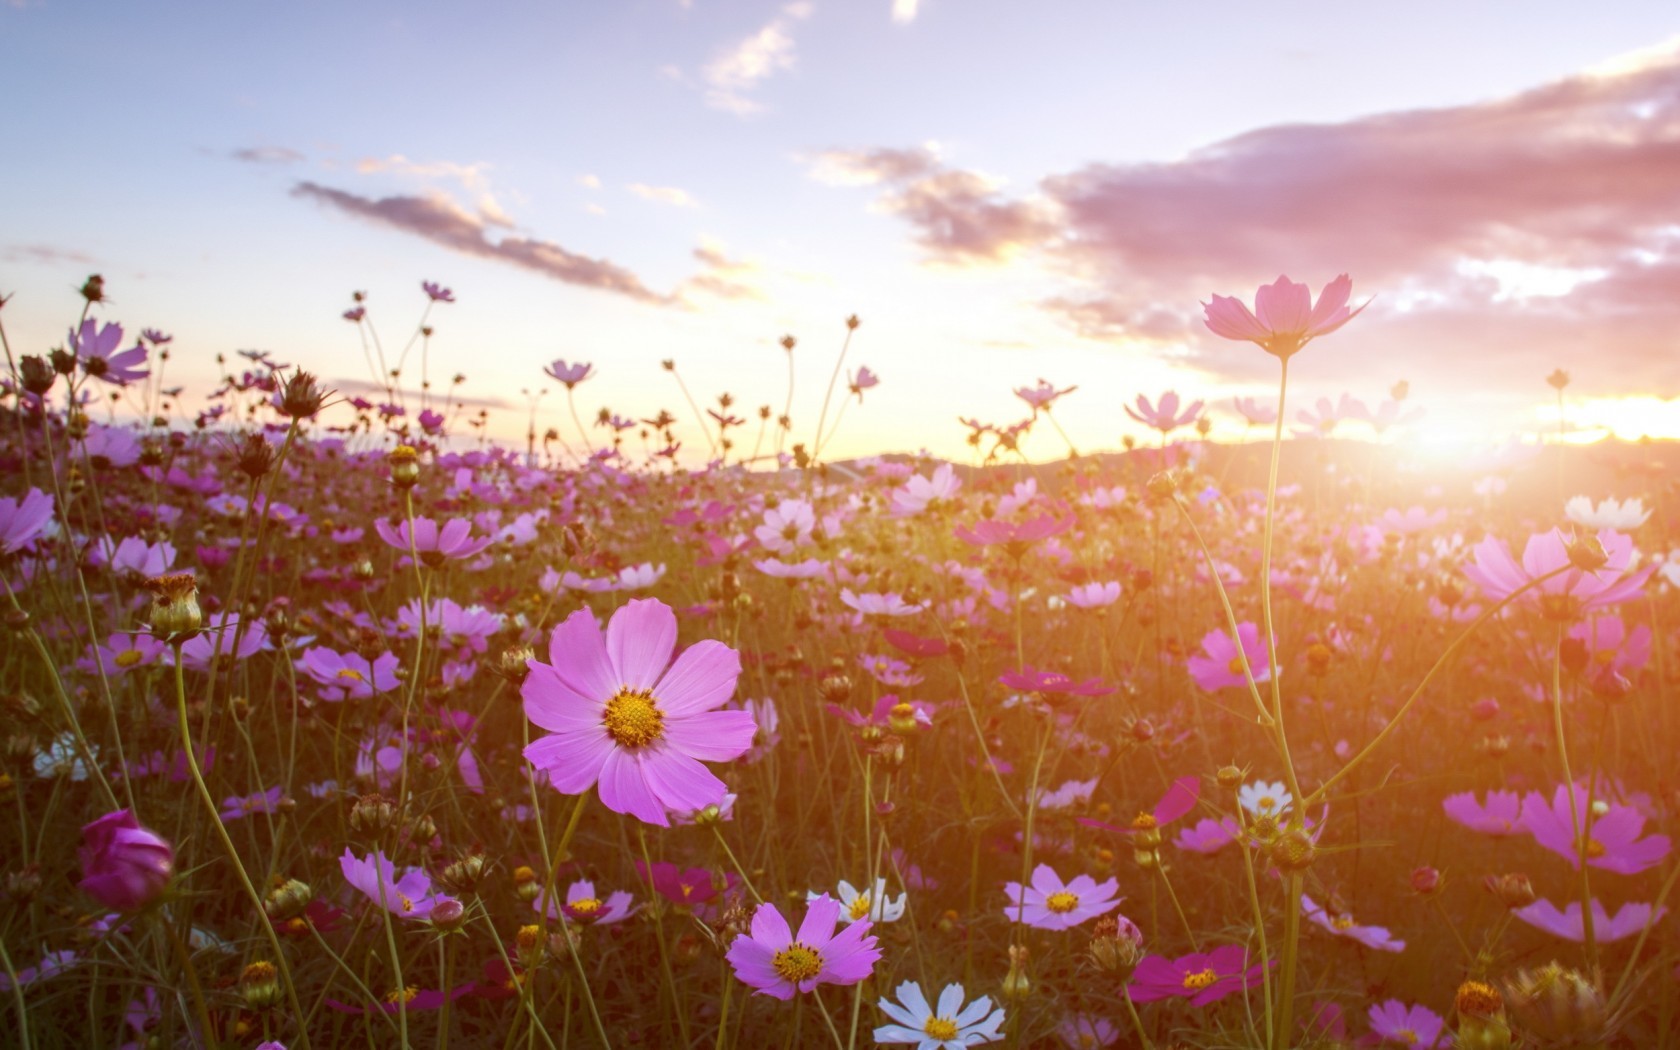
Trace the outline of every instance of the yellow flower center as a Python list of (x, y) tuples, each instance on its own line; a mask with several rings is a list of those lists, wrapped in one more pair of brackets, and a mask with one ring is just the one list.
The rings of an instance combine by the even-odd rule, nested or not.
[(848, 909), (850, 917), (855, 921), (865, 918), (869, 912), (871, 904), (871, 899), (869, 893), (860, 893), (851, 902)]
[(1228, 671), (1234, 675), (1245, 675), (1243, 659), (1240, 655), (1232, 658), (1228, 664)]
[(126, 650), (116, 655), (114, 661), (117, 666), (123, 668), (130, 668), (140, 663), (143, 657), (141, 653), (137, 650)]
[(1079, 899), (1077, 895), (1063, 890), (1046, 896), (1045, 907), (1052, 913), (1063, 914), (1073, 911), (1078, 905)]
[(1395, 1032), (1394, 1037), (1400, 1041), (1408, 1045), (1416, 1045), (1419, 1041), (1419, 1036), (1413, 1031), (1409, 1029), (1401, 1029)]
[(898, 719), (907, 719), (913, 717), (915, 712), (914, 706), (907, 702), (901, 702), (892, 706), (890, 713), (891, 717)]
[(394, 1004), (400, 1001), (405, 1003), (410, 1002), (419, 994), (419, 987), (409, 986), (399, 990), (394, 990), (386, 995), (385, 1002)]
[(581, 898), (570, 902), (566, 905), (567, 909), (579, 917), (594, 917), (604, 907), (599, 899), (591, 898)]
[(1257, 808), (1262, 812), (1270, 812), (1277, 807), (1277, 800), (1270, 795), (1260, 797), (1256, 802)]
[(823, 963), (820, 954), (812, 948), (800, 942), (796, 941), (774, 955), (772, 961), (773, 968), (783, 979), (796, 984), (816, 977), (821, 971)]
[(353, 669), (349, 668), (345, 668), (337, 671), (336, 678), (349, 679), (356, 681), (366, 681), (365, 676)]
[(1151, 813), (1141, 812), (1133, 819), (1131, 827), (1137, 830), (1147, 830), (1154, 829), (1159, 825), (1156, 819)]
[(952, 1040), (957, 1037), (959, 1030), (956, 1024), (950, 1019), (939, 1017), (929, 1017), (924, 1026), (924, 1033), (934, 1039), (942, 1041)]
[(1595, 839), (1588, 839), (1585, 850), (1586, 857), (1591, 858), (1598, 858), (1602, 857), (1607, 853), (1606, 848), (1602, 843)]
[(658, 740), (663, 734), (664, 716), (655, 704), (649, 692), (622, 688), (607, 702), (603, 718), (603, 724), (609, 735), (619, 746), (630, 749), (642, 748)]
[(1351, 917), (1346, 915), (1340, 915), (1331, 920), (1332, 926), (1339, 930), (1346, 930), (1352, 928), (1354, 923)]
[(1219, 978), (1214, 969), (1208, 968), (1199, 972), (1187, 974), (1183, 979), (1183, 987), (1188, 990), (1199, 991), (1211, 986)]
[(414, 905), (411, 899), (399, 892), (398, 898), (402, 911), (406, 913), (414, 911)]

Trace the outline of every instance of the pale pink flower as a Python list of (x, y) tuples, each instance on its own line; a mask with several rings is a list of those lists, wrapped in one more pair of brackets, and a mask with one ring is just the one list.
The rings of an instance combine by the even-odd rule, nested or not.
[(1214, 333), (1228, 339), (1252, 341), (1273, 355), (1286, 360), (1315, 338), (1332, 333), (1365, 308), (1350, 311), (1346, 305), (1351, 293), (1351, 279), (1344, 273), (1324, 287), (1315, 307), (1308, 285), (1291, 282), (1286, 276), (1280, 276), (1273, 284), (1261, 286), (1256, 293), (1254, 312), (1236, 298), (1214, 295), (1211, 302), (1204, 304), (1205, 324)]

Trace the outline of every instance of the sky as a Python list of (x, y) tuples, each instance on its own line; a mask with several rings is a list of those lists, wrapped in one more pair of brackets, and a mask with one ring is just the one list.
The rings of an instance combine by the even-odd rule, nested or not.
[[(603, 407), (631, 418), (671, 410), (690, 454), (704, 449), (676, 376), (705, 408), (728, 391), (750, 447), (760, 405), (785, 408), (792, 336), (792, 439), (810, 443), (851, 314), (858, 316), (844, 370), (866, 365), (882, 382), (848, 407), (825, 458), (917, 449), (965, 459), (965, 417), (1007, 425), (1029, 412), (1013, 390), (1042, 380), (1076, 389), (1055, 404), (1055, 420), (1082, 451), (1148, 433), (1121, 411), (1139, 394), (1204, 400), (1217, 437), (1244, 435), (1232, 397), (1276, 398), (1276, 359), (1205, 330), (1199, 305), (1215, 293), (1244, 298), (1283, 273), (1316, 289), (1347, 272), (1365, 313), (1291, 362), (1291, 410), (1346, 392), (1375, 405), (1402, 379), (1427, 415), (1403, 439), (1450, 448), (1556, 426), (1552, 370), (1569, 372), (1567, 416), (1584, 434), (1680, 436), (1680, 10), (1672, 3), (1159, 4), (1114, 0), (799, 0), (779, 2), (127, 4), (0, 0), (0, 85), (11, 100), (0, 186), (0, 318), (15, 354), (62, 345), (87, 273), (106, 277), (105, 319), (173, 334), (170, 378), (199, 393), (215, 382), (215, 354), (261, 348), (350, 392), (371, 380), (357, 328), (340, 316), (363, 291), (369, 322), (394, 357), (426, 308), (422, 280), (452, 288), (456, 301), (431, 308), (430, 376), (492, 410), (492, 432), (517, 442), (526, 432), (527, 392), (541, 391), (539, 423), (573, 435), (563, 390), (541, 371), (556, 358), (596, 366), (574, 395), (586, 421)], [(1064, 454), (1063, 439), (1040, 425), (1023, 448), (1034, 459)]]

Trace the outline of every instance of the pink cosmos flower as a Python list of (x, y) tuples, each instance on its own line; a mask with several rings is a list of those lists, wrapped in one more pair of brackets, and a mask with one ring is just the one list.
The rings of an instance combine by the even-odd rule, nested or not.
[(427, 919), (440, 902), (451, 898), (433, 893), (429, 876), (421, 868), (410, 869), (399, 878), (395, 878), (393, 862), (380, 850), (365, 858), (357, 858), (347, 845), (341, 859), (341, 870), (346, 881), (370, 900), (399, 918), (413, 920)]
[(1626, 675), (1630, 675), (1644, 668), (1651, 657), (1652, 636), (1650, 627), (1642, 624), (1629, 631), (1621, 618), (1614, 615), (1600, 615), (1578, 623), (1568, 631), (1567, 637), (1582, 642), (1593, 666)]
[(901, 595), (895, 592), (882, 593), (876, 592), (855, 593), (847, 587), (841, 591), (840, 599), (843, 604), (864, 616), (890, 616), (894, 617), (912, 615), (922, 611), (926, 607), (925, 603), (909, 604), (904, 601)]
[(1099, 884), (1090, 876), (1081, 874), (1065, 883), (1050, 866), (1041, 863), (1033, 871), (1030, 886), (1024, 888), (1019, 882), (1008, 882), (1004, 889), (1010, 903), (1003, 911), (1008, 919), (1039, 928), (1067, 931), (1117, 908), (1123, 899), (1117, 896), (1118, 881), (1112, 878)]
[(1332, 915), (1304, 893), (1301, 898), (1303, 913), (1309, 920), (1334, 935), (1352, 939), (1374, 950), (1400, 953), (1405, 947), (1405, 942), (1392, 936), (1387, 928), (1377, 926), (1357, 925), (1347, 913)]
[(869, 932), (873, 924), (866, 919), (846, 926), (836, 935), (834, 931), (841, 909), (840, 903), (825, 895), (810, 903), (796, 938), (775, 904), (760, 904), (753, 916), (749, 933), (737, 936), (726, 954), (738, 978), (761, 993), (786, 1001), (798, 993), (812, 992), (819, 984), (853, 985), (869, 977), (881, 955), (876, 939)]
[(1117, 582), (1095, 582), (1074, 587), (1065, 597), (1068, 604), (1084, 609), (1104, 608), (1115, 604), (1121, 598), (1121, 585)]
[(1068, 1050), (1093, 1050), (1114, 1045), (1119, 1040), (1121, 1033), (1118, 1027), (1106, 1018), (1089, 1014), (1073, 1014), (1064, 1018), (1056, 1027), (1056, 1035)]
[[(1210, 692), (1232, 687), (1246, 687), (1248, 683), (1239, 654), (1238, 643), (1222, 630), (1214, 630), (1203, 637), (1202, 646), (1205, 655), (1190, 657), (1188, 664), (1189, 672), (1199, 687)], [(1249, 668), (1256, 683), (1269, 682), (1270, 673), (1267, 649), (1259, 635), (1258, 627), (1253, 622), (1242, 622), (1238, 627), (1242, 655), (1246, 654)]]
[(697, 642), (671, 663), (677, 637), (677, 618), (669, 606), (655, 599), (632, 600), (613, 614), (604, 638), (592, 612), (579, 608), (551, 633), (548, 664), (533, 659), (522, 692), (527, 718), (550, 733), (524, 749), (526, 759), (547, 773), (553, 786), (564, 794), (578, 794), (595, 785), (606, 807), (659, 826), (669, 826), (667, 810), (692, 811), (720, 802), (727, 787), (701, 763), (733, 761), (751, 747), (757, 728), (750, 712), (719, 709), (732, 697), (741, 668), (738, 653), (715, 639)]
[(1386, 534), (1406, 536), (1444, 524), (1448, 516), (1446, 510), (1440, 509), (1431, 512), (1420, 506), (1413, 505), (1403, 512), (1394, 508), (1387, 509), (1375, 523)]
[(106, 907), (119, 911), (137, 911), (162, 895), (174, 871), (174, 854), (171, 845), (155, 833), (140, 826), (130, 810), (124, 809), (107, 814), (84, 826), (82, 830), (84, 841), (78, 853), (83, 876), (77, 886)]
[(1100, 679), (1092, 678), (1077, 682), (1060, 672), (1042, 671), (1029, 666), (1016, 671), (1006, 672), (998, 676), (998, 682), (1010, 689), (1047, 696), (1052, 695), (1090, 697), (1104, 696), (1115, 692), (1114, 688), (1105, 685)]
[(545, 369), (545, 373), (571, 389), (591, 376), (593, 368), (592, 363), (581, 363), (570, 365), (563, 359), (558, 359)]
[(1365, 308), (1350, 311), (1346, 305), (1351, 294), (1351, 279), (1344, 273), (1324, 287), (1315, 306), (1308, 285), (1291, 282), (1286, 276), (1280, 276), (1273, 284), (1261, 286), (1256, 293), (1254, 312), (1235, 298), (1213, 295), (1210, 303), (1204, 304), (1205, 324), (1215, 334), (1228, 339), (1254, 342), (1269, 353), (1285, 361), (1315, 338), (1332, 333)]
[[(1666, 907), (1657, 910), (1654, 916), (1651, 903), (1626, 903), (1611, 917), (1597, 898), (1591, 901), (1595, 940), (1599, 943), (1610, 943), (1638, 933), (1651, 923), (1660, 920), (1667, 912)], [(1585, 940), (1581, 906), (1579, 900), (1572, 900), (1561, 910), (1547, 899), (1541, 899), (1528, 906), (1514, 911), (1516, 916), (1529, 924), (1563, 939), (1580, 942)]]
[(863, 391), (879, 385), (879, 377), (866, 366), (860, 366), (856, 374), (848, 376), (848, 386), (851, 393), (856, 394), (861, 402)]
[[(37, 965), (17, 969), (17, 987), (26, 988), (39, 981), (47, 980), (57, 976), (74, 966), (80, 960), (80, 956), (74, 950), (63, 950), (45, 953)], [(10, 992), (14, 988), (10, 975), (0, 972), (0, 992)]]
[(1193, 1006), (1203, 1006), (1262, 983), (1262, 966), (1247, 967), (1247, 951), (1240, 945), (1225, 945), (1204, 953), (1192, 953), (1173, 960), (1154, 955), (1144, 957), (1134, 973), (1128, 991), (1133, 1002), (1146, 1002), (1169, 998), (1185, 998)]
[(356, 652), (340, 653), (325, 647), (317, 646), (305, 650), (298, 665), (313, 679), (323, 687), (323, 699), (335, 702), (347, 699), (369, 699), (377, 694), (392, 691), (400, 684), (396, 674), (400, 661), (393, 653), (384, 652), (371, 662)]
[(1181, 829), (1174, 841), (1176, 846), (1187, 851), (1209, 854), (1217, 852), (1236, 840), (1241, 831), (1234, 818), (1227, 817), (1219, 819), (1204, 818), (1192, 827)]
[(1601, 816), (1590, 811), (1588, 791), (1582, 785), (1558, 785), (1550, 802), (1539, 792), (1530, 792), (1524, 797), (1521, 818), (1522, 824), (1542, 846), (1564, 857), (1579, 871), (1581, 851), (1576, 832), (1576, 819), (1587, 822), (1586, 859), (1589, 866), (1628, 875), (1635, 874), (1659, 863), (1670, 852), (1670, 838), (1661, 834), (1642, 837), (1646, 817), (1632, 806), (1597, 800), (1607, 807)]
[(1166, 391), (1160, 398), (1158, 404), (1152, 404), (1147, 396), (1139, 393), (1135, 402), (1136, 408), (1125, 406), (1125, 410), (1133, 419), (1165, 434), (1176, 428), (1194, 422), (1205, 404), (1202, 400), (1193, 401), (1180, 413), (1180, 398), (1176, 391)]
[(1078, 386), (1073, 386), (1059, 390), (1046, 380), (1040, 378), (1035, 387), (1015, 388), (1015, 394), (1030, 405), (1035, 412), (1041, 410), (1048, 411), (1055, 400), (1076, 390)]
[(1051, 515), (1042, 515), (1020, 523), (1014, 523), (990, 519), (979, 521), (973, 527), (959, 526), (953, 531), (957, 537), (974, 546), (1003, 545), (1012, 557), (1020, 557), (1029, 545), (1066, 532), (1075, 526), (1075, 518), (1070, 514), (1059, 519)]
[(1275, 409), (1258, 404), (1253, 397), (1240, 397), (1234, 399), (1232, 403), (1234, 408), (1242, 415), (1250, 426), (1259, 425), (1270, 425), (1276, 422), (1277, 415)]
[(1199, 799), (1200, 777), (1190, 776), (1173, 781), (1152, 811), (1138, 813), (1129, 826), (1123, 827), (1108, 824), (1088, 818), (1080, 818), (1077, 822), (1083, 825), (1124, 834), (1134, 834), (1141, 831), (1156, 830), (1174, 822), (1191, 811)]
[(455, 299), (452, 290), (444, 287), (436, 282), (422, 281), (422, 289), (431, 302), (440, 302), (453, 303)]
[(220, 816), (224, 822), (241, 819), (254, 814), (270, 814), (277, 811), (284, 796), (283, 786), (278, 785), (264, 791), (245, 796), (230, 796), (222, 802)]
[(1499, 602), (1534, 580), (1561, 569), (1568, 570), (1523, 593), (1522, 602), (1539, 605), (1549, 615), (1559, 619), (1574, 619), (1586, 613), (1622, 602), (1637, 595), (1656, 567), (1652, 566), (1630, 572), (1635, 552), (1631, 537), (1605, 529), (1596, 535), (1609, 559), (1604, 566), (1594, 572), (1570, 567), (1569, 540), (1556, 527), (1548, 532), (1532, 535), (1526, 543), (1520, 565), (1503, 542), (1490, 536), (1474, 547), (1475, 562), (1462, 568), (1463, 574), (1480, 586), (1488, 599)]
[(96, 319), (88, 318), (82, 322), (79, 330), (71, 330), (68, 338), (70, 350), (80, 359), (84, 371), (91, 377), (118, 385), (125, 385), (146, 377), (150, 372), (143, 367), (149, 352), (140, 344), (119, 353), (117, 349), (123, 339), (123, 328), (117, 324), (106, 324), (101, 328)]
[(1478, 802), (1475, 794), (1470, 792), (1451, 795), (1444, 799), (1442, 804), (1447, 816), (1471, 830), (1497, 837), (1509, 836), (1524, 832), (1526, 828), (1520, 825), (1521, 803), (1516, 791), (1488, 791), (1485, 804)]
[[(668, 862), (655, 862), (650, 869), (642, 860), (634, 862), (638, 874), (658, 893), (675, 904), (692, 906), (710, 901), (718, 895), (719, 889), (710, 871), (702, 868), (678, 869), (676, 865)], [(739, 878), (730, 872), (725, 882), (726, 888), (734, 885)]]
[(893, 490), (890, 510), (891, 516), (898, 517), (920, 514), (932, 507), (951, 501), (963, 485), (951, 464), (945, 463), (936, 468), (930, 479), (917, 475), (911, 476), (902, 488)]
[(402, 552), (416, 552), (422, 562), (433, 568), (441, 566), (445, 560), (460, 560), (475, 556), (490, 546), (494, 538), (489, 536), (472, 537), (472, 521), (465, 519), (450, 519), (441, 526), (431, 518), (406, 519), (394, 526), (383, 518), (375, 519), (375, 528), (380, 537), (390, 546)]
[(15, 553), (30, 546), (51, 520), (54, 512), (53, 497), (33, 487), (20, 500), (11, 498), (0, 499), (0, 555)]
[(1451, 1045), (1451, 1037), (1443, 1037), (1444, 1020), (1438, 1015), (1422, 1005), (1407, 1007), (1401, 1000), (1391, 999), (1381, 1004), (1370, 1006), (1368, 1018), (1373, 1033), (1386, 1043), (1394, 1043), (1423, 1050), (1433, 1050)]
[[(577, 880), (567, 887), (565, 903), (558, 908), (551, 905), (547, 906), (547, 916), (552, 919), (563, 919), (586, 925), (604, 925), (619, 922), (629, 917), (632, 912), (632, 895), (625, 890), (614, 891), (603, 900), (597, 895), (593, 882), (589, 880)], [(532, 905), (534, 911), (542, 915), (547, 902), (544, 894), (540, 893)]]

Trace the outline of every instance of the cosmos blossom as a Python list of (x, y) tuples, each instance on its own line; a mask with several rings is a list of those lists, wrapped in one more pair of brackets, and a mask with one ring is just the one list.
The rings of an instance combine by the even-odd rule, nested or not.
[(1354, 940), (1370, 949), (1391, 952), (1401, 952), (1405, 947), (1405, 941), (1396, 938), (1384, 927), (1358, 924), (1353, 921), (1352, 916), (1344, 912), (1332, 915), (1326, 908), (1320, 906), (1304, 893), (1301, 897), (1302, 912), (1309, 920), (1334, 935)]
[(719, 641), (699, 641), (671, 662), (677, 638), (677, 619), (670, 607), (655, 599), (632, 600), (614, 613), (604, 637), (590, 609), (576, 610), (551, 633), (548, 664), (532, 659), (522, 690), (526, 717), (550, 734), (524, 748), (525, 759), (547, 772), (551, 785), (564, 794), (578, 794), (596, 786), (604, 806), (656, 825), (669, 826), (667, 810), (692, 811), (720, 802), (728, 788), (701, 763), (732, 761), (750, 748), (757, 728), (750, 711), (718, 710), (732, 697), (740, 671), (739, 654)]
[(1596, 536), (1607, 558), (1602, 567), (1591, 571), (1572, 566), (1570, 540), (1557, 528), (1529, 537), (1519, 564), (1503, 541), (1490, 536), (1473, 547), (1474, 560), (1460, 570), (1493, 601), (1504, 600), (1541, 577), (1551, 577), (1525, 591), (1519, 601), (1540, 606), (1548, 615), (1567, 620), (1636, 597), (1656, 567), (1633, 568), (1636, 551), (1628, 535), (1603, 529)]
[[(1627, 902), (1611, 917), (1597, 897), (1591, 900), (1595, 940), (1601, 944), (1617, 941), (1640, 932), (1649, 924), (1659, 920), (1667, 913), (1666, 907), (1657, 909), (1654, 915), (1651, 903)], [(1512, 912), (1516, 917), (1529, 924), (1563, 939), (1581, 943), (1585, 938), (1580, 900), (1573, 900), (1561, 909), (1544, 898)]]
[(8, 498), (0, 499), (0, 555), (9, 554), (25, 549), (41, 534), (53, 517), (54, 503), (52, 496), (32, 487), (21, 499)]
[[(890, 898), (887, 892), (887, 879), (879, 876), (875, 881), (873, 891), (858, 889), (846, 880), (840, 880), (837, 887), (838, 899), (843, 908), (839, 917), (841, 922), (848, 925), (866, 919), (872, 922), (887, 923), (898, 921), (906, 911), (907, 893), (902, 892), (895, 898)], [(825, 895), (812, 891), (807, 894), (808, 901), (814, 901)]]
[(1497, 837), (1509, 836), (1525, 832), (1526, 828), (1520, 824), (1521, 800), (1516, 792), (1495, 790), (1487, 793), (1485, 802), (1478, 802), (1476, 795), (1470, 792), (1455, 794), (1444, 799), (1442, 804), (1446, 815), (1471, 830)]
[(1370, 1007), (1368, 1017), (1372, 1032), (1385, 1043), (1391, 1043), (1428, 1050), (1451, 1045), (1450, 1037), (1443, 1038), (1444, 1021), (1441, 1017), (1422, 1005), (1407, 1006), (1400, 1000), (1392, 999)]
[(1245, 655), (1255, 683), (1268, 682), (1271, 676), (1267, 649), (1260, 637), (1258, 626), (1250, 621), (1237, 625), (1241, 647), (1223, 630), (1210, 631), (1202, 640), (1203, 655), (1191, 656), (1188, 662), (1189, 673), (1199, 687), (1210, 692), (1233, 687), (1247, 687), (1241, 655)]
[(1628, 875), (1643, 871), (1661, 862), (1670, 852), (1670, 839), (1665, 835), (1642, 836), (1646, 819), (1637, 809), (1623, 804), (1603, 802), (1603, 814), (1595, 814), (1586, 789), (1580, 785), (1559, 785), (1549, 802), (1540, 792), (1529, 792), (1523, 799), (1521, 822), (1539, 844), (1565, 858), (1578, 870), (1581, 862), (1581, 846), (1576, 832), (1578, 820), (1587, 822), (1585, 851), (1588, 866)]
[(1192, 1006), (1204, 1006), (1261, 983), (1262, 966), (1247, 967), (1247, 952), (1241, 945), (1224, 945), (1207, 952), (1196, 952), (1171, 960), (1155, 955), (1145, 956), (1134, 972), (1128, 992), (1133, 1002), (1147, 1002), (1170, 998), (1186, 998)]
[(881, 955), (868, 920), (857, 921), (834, 933), (841, 909), (840, 903), (825, 895), (811, 902), (796, 937), (775, 904), (762, 903), (754, 913), (749, 932), (736, 937), (725, 955), (740, 980), (756, 989), (755, 994), (768, 995), (786, 1001), (798, 993), (809, 993), (820, 984), (853, 985), (869, 977)]
[(1174, 822), (1193, 810), (1199, 798), (1200, 778), (1195, 776), (1187, 776), (1174, 781), (1151, 811), (1140, 811), (1129, 826), (1123, 827), (1108, 824), (1088, 818), (1079, 818), (1078, 823), (1087, 826), (1129, 835), (1158, 829)]
[(898, 1004), (883, 998), (877, 1005), (893, 1022), (876, 1028), (872, 1034), (877, 1044), (914, 1044), (917, 1050), (959, 1050), (1003, 1039), (1001, 1028), (1006, 1016), (1004, 1008), (993, 1009), (991, 998), (982, 996), (964, 1008), (965, 988), (960, 984), (949, 984), (942, 990), (936, 1007), (930, 1006), (919, 984), (906, 981), (896, 991)]
[(371, 901), (399, 918), (410, 920), (428, 919), (438, 904), (451, 898), (433, 893), (430, 877), (419, 868), (407, 870), (400, 878), (396, 877), (393, 863), (380, 849), (365, 858), (357, 858), (348, 845), (340, 859), (342, 874), (347, 882)]
[(1138, 394), (1134, 406), (1123, 406), (1131, 418), (1165, 434), (1176, 428), (1194, 422), (1204, 406), (1203, 400), (1196, 400), (1179, 412), (1181, 401), (1177, 392), (1169, 390), (1160, 396), (1158, 403), (1153, 403), (1146, 395)]
[(1347, 274), (1342, 274), (1325, 286), (1315, 306), (1308, 285), (1294, 283), (1284, 276), (1256, 290), (1254, 311), (1235, 298), (1213, 295), (1211, 302), (1204, 304), (1205, 325), (1215, 334), (1228, 339), (1254, 342), (1267, 352), (1285, 361), (1313, 339), (1334, 332), (1363, 310), (1368, 303), (1350, 311), (1347, 305), (1353, 284)]
[(1008, 882), (1004, 889), (1010, 903), (1003, 910), (1007, 918), (1033, 927), (1057, 930), (1071, 929), (1117, 908), (1123, 899), (1117, 896), (1118, 882), (1114, 877), (1100, 884), (1088, 875), (1078, 875), (1065, 883), (1049, 865), (1040, 864), (1033, 871), (1030, 886), (1024, 888), (1019, 882)]
[(472, 521), (459, 518), (451, 519), (440, 525), (432, 518), (416, 518), (405, 520), (394, 526), (382, 517), (375, 520), (375, 530), (387, 544), (400, 551), (417, 553), (421, 561), (433, 568), (439, 567), (447, 560), (461, 560), (475, 556), (490, 546), (494, 538), (490, 536), (472, 537)]
[(563, 919), (586, 925), (606, 925), (625, 920), (632, 912), (632, 895), (624, 890), (615, 891), (603, 898), (598, 896), (593, 882), (589, 880), (577, 880), (568, 885), (564, 903), (558, 908), (547, 904), (547, 898), (541, 893), (533, 903), (533, 910), (541, 915), (545, 910), (550, 919)]

